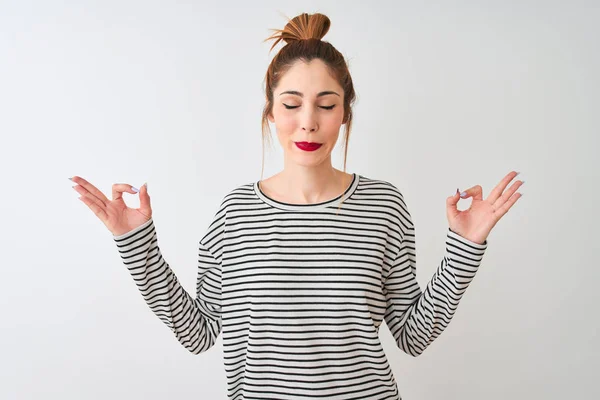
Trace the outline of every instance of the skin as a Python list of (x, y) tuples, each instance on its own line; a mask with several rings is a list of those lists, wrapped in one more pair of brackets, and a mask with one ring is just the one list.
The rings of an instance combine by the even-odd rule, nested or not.
[[(307, 63), (298, 60), (282, 77), (274, 91), (274, 104), (272, 112), (268, 117), (269, 121), (275, 125), (278, 139), (284, 154), (284, 167), (281, 172), (258, 183), (260, 188), (266, 195), (279, 201), (295, 204), (314, 204), (332, 199), (343, 193), (350, 184), (353, 176), (332, 166), (331, 154), (337, 142), (344, 117), (344, 94), (342, 88), (328, 72), (325, 64), (319, 58)], [(313, 142), (322, 143), (320, 149), (310, 152), (299, 149), (294, 142)], [(296, 108), (289, 110), (286, 106)]]
[[(294, 204), (313, 204), (333, 199), (344, 192), (351, 182), (353, 176), (332, 167), (331, 153), (337, 142), (344, 117), (342, 88), (328, 73), (324, 63), (317, 59), (307, 63), (299, 61), (283, 76), (274, 92), (274, 108), (268, 120), (275, 125), (278, 139), (284, 153), (284, 169), (277, 174), (260, 182), (260, 188), (267, 195), (276, 200)], [(507, 189), (508, 184), (519, 174), (512, 170), (496, 185), (487, 198), (483, 199), (483, 190), (479, 184), (464, 191), (465, 195), (461, 197), (458, 191), (446, 199), (446, 213), (450, 229), (465, 238), (479, 244), (484, 242), (493, 228), (523, 194), (517, 192), (524, 181), (516, 181)], [(73, 188), (81, 195), (80, 200), (85, 203), (115, 236), (126, 233), (148, 221), (152, 216), (150, 198), (145, 185), (139, 189), (140, 207), (136, 209), (127, 207), (123, 199), (123, 193), (137, 193), (131, 185), (123, 183), (112, 185), (112, 200), (108, 199), (101, 191), (82, 177), (72, 176), (71, 180), (77, 184)], [(309, 152), (300, 149), (294, 144), (300, 141), (323, 143), (318, 150)], [(473, 201), (467, 210), (458, 211), (458, 201), (471, 197)], [(322, 108), (334, 106), (331, 110)], [(318, 95), (324, 91), (328, 94)], [(291, 91), (296, 93), (283, 93)]]

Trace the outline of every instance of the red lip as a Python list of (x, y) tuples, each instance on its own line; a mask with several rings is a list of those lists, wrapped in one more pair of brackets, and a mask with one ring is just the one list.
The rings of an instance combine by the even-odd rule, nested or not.
[(323, 145), (319, 143), (309, 142), (295, 142), (296, 146), (302, 150), (307, 151), (312, 151), (316, 150), (322, 146)]

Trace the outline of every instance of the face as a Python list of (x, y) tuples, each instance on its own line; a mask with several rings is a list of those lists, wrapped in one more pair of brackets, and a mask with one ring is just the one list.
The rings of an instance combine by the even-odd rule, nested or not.
[[(344, 96), (341, 86), (329, 74), (326, 66), (320, 59), (314, 59), (308, 64), (300, 60), (284, 74), (274, 91), (273, 96), (274, 102), (272, 115), (268, 116), (269, 121), (275, 124), (278, 139), (284, 151), (285, 161), (305, 166), (317, 166), (326, 162), (331, 164), (330, 155), (338, 139), (340, 129), (344, 115)], [(321, 144), (316, 150), (302, 149), (302, 142)]]

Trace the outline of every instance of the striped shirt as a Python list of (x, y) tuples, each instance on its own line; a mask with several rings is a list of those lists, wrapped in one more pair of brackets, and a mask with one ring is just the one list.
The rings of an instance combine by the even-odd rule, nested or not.
[(332, 200), (315, 204), (287, 204), (268, 197), (255, 182), (236, 187), (224, 197), (206, 232), (199, 241), (196, 297), (187, 293), (161, 254), (153, 219), (123, 235), (113, 236), (121, 256), (150, 310), (173, 331), (178, 341), (194, 355), (210, 349), (222, 331), (224, 364), (228, 399), (297, 399), (313, 397), (323, 399), (401, 399), (396, 382), (378, 336), (380, 326), (384, 319), (400, 350), (414, 357), (420, 355), (448, 326), (465, 291), (475, 275), (487, 245), (473, 242), (448, 229), (444, 254), (435, 273), (423, 292), (417, 282), (414, 225), (401, 192), (391, 183), (366, 177), (355, 173), (351, 184), (343, 194)]

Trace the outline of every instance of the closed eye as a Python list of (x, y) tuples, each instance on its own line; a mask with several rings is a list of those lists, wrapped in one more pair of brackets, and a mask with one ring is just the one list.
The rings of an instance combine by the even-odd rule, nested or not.
[[(298, 106), (290, 106), (284, 103), (282, 103), (285, 107), (287, 109), (294, 109), (300, 107)], [(331, 110), (336, 106), (334, 105), (330, 106), (321, 106), (319, 107), (327, 110)]]

